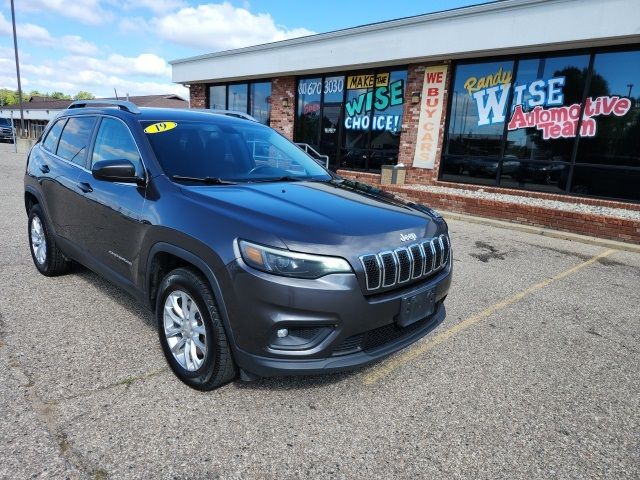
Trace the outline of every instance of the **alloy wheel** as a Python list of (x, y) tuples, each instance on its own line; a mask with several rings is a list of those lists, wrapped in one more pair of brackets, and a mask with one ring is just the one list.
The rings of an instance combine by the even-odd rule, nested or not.
[(192, 372), (198, 370), (204, 362), (207, 354), (206, 339), (206, 330), (203, 317), (196, 303), (189, 294), (181, 290), (174, 290), (166, 297), (163, 315), (164, 331), (168, 346), (175, 360), (185, 369)]
[(42, 265), (46, 262), (47, 246), (46, 239), (42, 222), (38, 216), (34, 216), (31, 223), (30, 236), (31, 234), (31, 245), (34, 256), (38, 264)]

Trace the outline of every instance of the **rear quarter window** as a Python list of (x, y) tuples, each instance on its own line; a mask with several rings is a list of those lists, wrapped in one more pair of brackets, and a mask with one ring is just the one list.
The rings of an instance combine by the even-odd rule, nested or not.
[(48, 152), (55, 153), (57, 148), (58, 142), (63, 128), (66, 121), (66, 119), (60, 119), (52, 126), (44, 140), (42, 145)]

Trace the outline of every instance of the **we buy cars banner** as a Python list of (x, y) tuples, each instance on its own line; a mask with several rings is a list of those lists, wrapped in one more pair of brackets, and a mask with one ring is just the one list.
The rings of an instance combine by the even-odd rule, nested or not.
[(418, 128), (417, 142), (414, 157), (413, 166), (421, 168), (433, 169), (435, 162), (439, 136), (439, 132), (443, 111), (445, 85), (448, 67), (447, 65), (438, 65), (434, 66), (426, 67), (421, 98), (420, 114)]

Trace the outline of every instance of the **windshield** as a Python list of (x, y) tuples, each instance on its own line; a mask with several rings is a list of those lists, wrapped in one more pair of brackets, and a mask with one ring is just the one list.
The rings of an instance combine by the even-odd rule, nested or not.
[(0, 125), (5, 126), (10, 126), (11, 124), (9, 120), (9, 119), (4, 118), (0, 118)]
[(249, 182), (290, 180), (328, 180), (332, 178), (327, 172), (295, 145), (270, 128), (249, 121), (237, 122), (170, 122), (142, 122), (147, 137), (165, 173), (170, 177), (181, 182), (202, 179), (216, 179), (232, 182)]

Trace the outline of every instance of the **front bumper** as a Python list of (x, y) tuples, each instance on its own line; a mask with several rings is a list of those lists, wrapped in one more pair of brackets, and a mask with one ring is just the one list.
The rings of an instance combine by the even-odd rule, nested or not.
[(354, 353), (317, 359), (286, 359), (265, 357), (251, 354), (240, 350), (236, 352), (236, 362), (244, 369), (259, 376), (264, 377), (283, 375), (307, 375), (336, 372), (350, 370), (376, 361), (394, 353), (413, 343), (429, 333), (445, 319), (446, 313), (444, 303), (440, 302), (435, 313), (417, 329), (402, 338), (371, 351), (361, 351)]
[[(240, 368), (260, 376), (311, 374), (352, 369), (390, 355), (423, 337), (445, 319), (446, 311), (443, 302), (448, 293), (452, 275), (451, 255), (449, 264), (435, 275), (402, 288), (380, 294), (365, 296), (355, 274), (334, 274), (315, 280), (294, 279), (266, 274), (247, 267), (240, 259), (228, 267), (233, 295), (225, 295), (232, 333), (231, 337), (235, 359)], [(427, 290), (434, 291), (435, 309), (431, 315), (404, 328), (397, 326), (396, 322), (403, 298)], [(273, 345), (276, 330), (284, 328), (291, 330), (315, 328), (321, 328), (325, 333), (303, 348), (283, 350)]]

